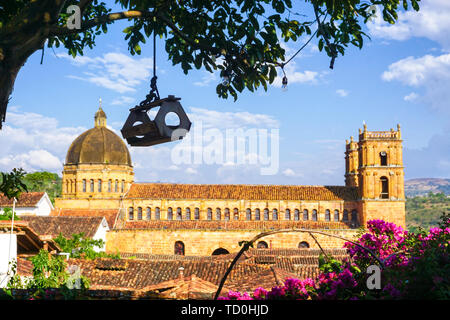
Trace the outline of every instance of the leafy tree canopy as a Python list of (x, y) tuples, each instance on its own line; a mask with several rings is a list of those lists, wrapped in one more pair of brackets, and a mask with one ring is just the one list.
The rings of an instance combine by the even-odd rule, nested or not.
[[(361, 26), (376, 14), (376, 5), (384, 20), (392, 24), (396, 22), (400, 10), (419, 9), (418, 0), (307, 0), (303, 1), (277, 0), (115, 0), (115, 7), (121, 7), (124, 11), (112, 13), (112, 7), (98, 0), (42, 0), (38, 1), (16, 0), (3, 0), (0, 7), (0, 124), (4, 119), (7, 104), (17, 73), (30, 55), (43, 47), (46, 41), (48, 47), (64, 46), (72, 56), (82, 55), (86, 47), (93, 48), (97, 36), (108, 32), (108, 26), (116, 20), (127, 19), (130, 25), (123, 30), (131, 54), (141, 54), (140, 46), (151, 35), (157, 35), (165, 40), (165, 49), (174, 65), (179, 64), (186, 74), (193, 68), (204, 68), (209, 71), (220, 70), (221, 76), (226, 76), (230, 79), (229, 83), (216, 85), (217, 94), (224, 99), (230, 96), (237, 98), (237, 93), (246, 89), (253, 91), (261, 86), (266, 90), (268, 84), (273, 82), (277, 74), (277, 67), (283, 67), (290, 57), (286, 57), (282, 42), (294, 42), (304, 35), (318, 38), (318, 47), (330, 57), (331, 69), (337, 56), (344, 55), (347, 46), (363, 47), (364, 33)], [(82, 16), (80, 29), (69, 29), (67, 22), (73, 22), (72, 11), (66, 11), (70, 5), (77, 5)]]

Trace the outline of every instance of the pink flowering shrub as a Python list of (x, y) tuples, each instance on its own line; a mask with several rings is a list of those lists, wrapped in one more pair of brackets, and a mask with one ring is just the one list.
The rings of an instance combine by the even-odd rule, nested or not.
[[(450, 235), (450, 214), (444, 214), (438, 228), (433, 228), (427, 233), (421, 229), (416, 233), (410, 233), (395, 224), (379, 220), (368, 221), (367, 228), (368, 232), (364, 234), (354, 243), (347, 242), (344, 246), (348, 251), (350, 258), (342, 262), (329, 257), (320, 256), (319, 265), (322, 272), (316, 279), (307, 279), (301, 280), (293, 278), (286, 279), (283, 285), (274, 287), (270, 291), (259, 287), (251, 296), (246, 293), (232, 292), (222, 299), (240, 300), (244, 299), (271, 300), (293, 299), (300, 300), (318, 300), (341, 299), (351, 300), (368, 299), (450, 299), (450, 257), (449, 253)], [(365, 272), (370, 265), (380, 265), (379, 261), (370, 253), (361, 247), (369, 249), (382, 262), (381, 283), (381, 289), (368, 289), (366, 282), (370, 275)]]

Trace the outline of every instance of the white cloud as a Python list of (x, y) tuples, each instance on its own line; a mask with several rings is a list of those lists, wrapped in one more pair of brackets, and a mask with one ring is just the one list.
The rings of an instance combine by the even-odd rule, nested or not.
[(73, 65), (87, 67), (90, 71), (83, 71), (81, 75), (68, 75), (69, 78), (86, 81), (105, 88), (121, 93), (137, 91), (135, 87), (144, 81), (147, 81), (150, 76), (150, 71), (152, 68), (152, 58), (134, 58), (128, 55), (114, 52), (110, 52), (105, 54), (101, 57), (92, 58), (84, 56), (78, 56), (74, 58), (64, 54), (59, 54), (56, 56), (69, 59)]
[(405, 96), (404, 95), (404, 100), (409, 102), (413, 102), (414, 101), (420, 96), (414, 92), (411, 92), (411, 93)]
[(450, 93), (448, 89), (450, 85), (450, 54), (443, 54), (439, 56), (427, 55), (420, 58), (408, 57), (391, 64), (388, 68), (382, 75), (382, 79), (386, 81), (398, 81), (404, 85), (416, 88), (423, 88), (425, 91), (423, 98), (430, 106), (438, 110), (447, 112), (450, 111), (448, 103), (450, 99)]
[(282, 174), (289, 177), (293, 177), (297, 175), (296, 174), (292, 169), (288, 168), (286, 169), (283, 171), (282, 170)]
[(340, 89), (336, 90), (336, 92), (340, 97), (344, 97), (348, 96), (349, 92), (343, 89)]
[(119, 98), (115, 99), (111, 102), (111, 105), (128, 105), (132, 104), (135, 100), (135, 98), (126, 96), (120, 96)]
[(382, 13), (378, 10), (376, 19), (372, 22), (368, 24), (369, 32), (371, 36), (388, 39), (399, 40), (406, 40), (415, 37), (424, 37), (437, 42), (441, 44), (444, 49), (450, 50), (450, 37), (448, 36), (450, 32), (450, 1), (446, 0), (428, 0), (419, 3), (421, 9), (417, 12), (411, 9), (405, 12), (400, 12), (398, 21), (393, 26), (382, 20)]
[(218, 81), (218, 79), (215, 73), (211, 73), (206, 71), (205, 70), (204, 75), (201, 80), (202, 81), (197, 81), (193, 83), (196, 87), (197, 86), (203, 87), (208, 86), (213, 82), (217, 83)]

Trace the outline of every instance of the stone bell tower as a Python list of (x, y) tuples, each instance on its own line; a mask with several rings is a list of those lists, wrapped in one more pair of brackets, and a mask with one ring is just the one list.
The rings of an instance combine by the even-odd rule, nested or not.
[[(376, 219), (382, 219), (386, 221), (392, 222), (405, 227), (405, 206), (404, 183), (404, 171), (402, 153), (402, 145), (400, 125), (397, 125), (397, 132), (390, 128), (390, 131), (368, 131), (365, 123), (363, 131), (359, 130), (359, 141), (357, 145), (358, 162), (357, 179), (357, 184), (355, 185), (354, 175), (355, 165), (349, 159), (349, 171), (346, 175), (346, 186), (358, 186), (362, 210), (359, 211), (362, 213), (361, 222), (365, 225), (367, 220)], [(354, 160), (355, 154), (355, 145), (350, 142), (347, 148), (347, 157)]]

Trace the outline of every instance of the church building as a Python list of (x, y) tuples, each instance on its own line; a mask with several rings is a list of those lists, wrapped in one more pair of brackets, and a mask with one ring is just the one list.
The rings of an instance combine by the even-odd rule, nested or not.
[(275, 234), (263, 238), (255, 245), (259, 248), (288, 249), (306, 247), (341, 248), (345, 241), (354, 237), (358, 228), (372, 219), (382, 219), (405, 227), (404, 170), (402, 156), (402, 144), (400, 126), (389, 131), (368, 131), (366, 125), (359, 132), (358, 142), (351, 137), (346, 143), (345, 156), (345, 186), (337, 186), (188, 184), (158, 183), (135, 183), (131, 157), (126, 145), (122, 139), (106, 127), (106, 115), (100, 107), (95, 116), (95, 126), (75, 139), (68, 150), (63, 171), (63, 188), (61, 198), (55, 200), (55, 209), (51, 215), (66, 216), (105, 216), (110, 228), (106, 236), (106, 251), (115, 253), (150, 254), (212, 255), (236, 252), (240, 249), (239, 242), (250, 239), (262, 232), (284, 229), (297, 229), (321, 231), (337, 236), (333, 237), (305, 232)]

